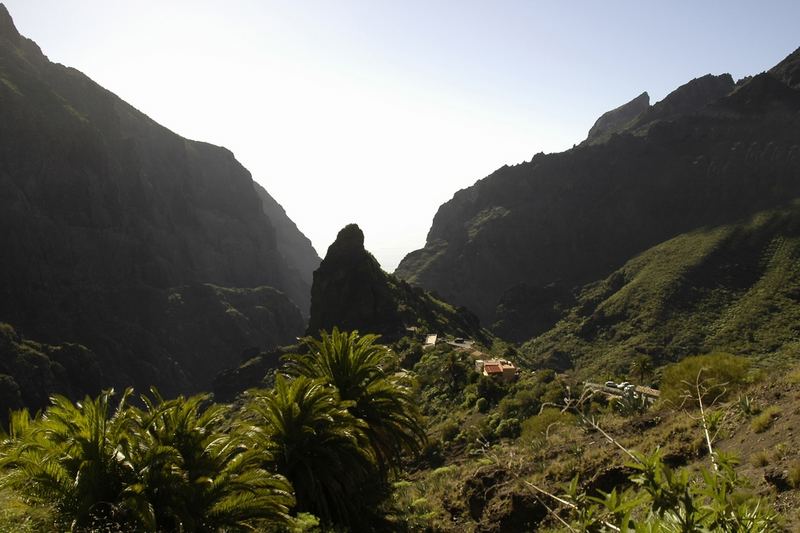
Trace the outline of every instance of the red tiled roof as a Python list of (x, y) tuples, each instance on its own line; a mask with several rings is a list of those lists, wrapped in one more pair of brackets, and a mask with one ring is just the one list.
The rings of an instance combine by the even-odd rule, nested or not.
[(497, 363), (485, 363), (484, 366), (484, 370), (487, 374), (496, 373), (502, 373), (503, 371), (501, 365)]

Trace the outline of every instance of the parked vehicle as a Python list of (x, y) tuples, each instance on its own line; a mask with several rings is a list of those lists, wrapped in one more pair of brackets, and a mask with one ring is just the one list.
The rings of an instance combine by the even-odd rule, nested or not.
[(617, 387), (619, 389), (624, 390), (630, 385), (632, 385), (628, 382), (626, 381), (618, 384)]
[(607, 387), (614, 388), (618, 387), (617, 386), (617, 385), (614, 381), (608, 380), (610, 381), (606, 381), (604, 385)]

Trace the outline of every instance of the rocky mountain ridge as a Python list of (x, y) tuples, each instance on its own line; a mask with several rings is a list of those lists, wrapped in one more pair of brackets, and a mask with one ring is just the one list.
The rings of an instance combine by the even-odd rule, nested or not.
[[(576, 288), (605, 277), (639, 253), (674, 236), (704, 226), (731, 223), (756, 212), (781, 205), (800, 195), (800, 91), (784, 80), (795, 80), (799, 51), (794, 52), (773, 69), (735, 84), (729, 75), (705, 76), (691, 81), (641, 113), (622, 130), (597, 143), (586, 143), (562, 153), (536, 155), (530, 162), (502, 168), (457, 194), (436, 213), (425, 247), (406, 256), (396, 271), (398, 276), (475, 311), (484, 323), (512, 323), (508, 315), (525, 316), (528, 311), (507, 301), (498, 309), (508, 291), (522, 289), (541, 292), (544, 287), (558, 286), (554, 299), (536, 304), (551, 309), (567, 309)], [(506, 334), (521, 341), (555, 325), (557, 311), (547, 323), (514, 325)]]
[[(220, 369), (239, 362), (243, 348), (262, 349), (294, 339), (304, 328), (298, 308), (307, 311), (310, 300), (310, 276), (318, 256), (278, 205), (264, 190), (260, 197), (249, 172), (224, 148), (182, 138), (160, 125), (75, 69), (50, 62), (34, 42), (20, 35), (5, 7), (0, 3), (0, 228), (0, 320), (43, 345), (76, 344), (93, 354), (104, 376), (95, 387), (153, 384), (172, 392), (204, 388)], [(220, 314), (200, 328), (191, 327), (191, 316), (211, 309)], [(168, 327), (191, 328), (196, 337), (183, 346), (184, 335)], [(19, 353), (7, 349), (0, 358), (14, 359)], [(75, 374), (60, 381), (80, 380)]]

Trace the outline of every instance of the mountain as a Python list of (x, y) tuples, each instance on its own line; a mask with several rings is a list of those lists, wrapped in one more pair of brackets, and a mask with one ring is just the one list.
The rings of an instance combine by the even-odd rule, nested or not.
[[(276, 245), (279, 252), (285, 259), (288, 265), (294, 269), (303, 283), (302, 288), (307, 291), (313, 281), (313, 273), (319, 266), (321, 259), (317, 254), (308, 238), (299, 230), (294, 222), (289, 218), (281, 205), (259, 184), (254, 183), (255, 189), (262, 203), (263, 210), (275, 229), (276, 239)], [(303, 309), (306, 313), (309, 302), (308, 298), (303, 298)]]
[[(733, 223), (762, 210), (778, 207), (800, 195), (800, 92), (796, 84), (799, 49), (770, 71), (736, 83), (728, 75), (700, 77), (680, 87), (663, 100), (644, 110), (605, 140), (584, 143), (563, 153), (537, 154), (530, 162), (504, 167), (457, 194), (436, 213), (424, 247), (405, 256), (395, 274), (411, 283), (439, 293), (446, 300), (473, 309), (484, 323), (495, 324), (507, 337), (522, 340), (553, 327), (562, 312), (570, 308), (578, 287), (604, 278), (647, 249), (680, 234), (702, 227)], [(548, 296), (538, 301), (517, 297), (521, 290)]]
[(625, 130), (633, 120), (640, 116), (642, 112), (650, 108), (650, 98), (648, 92), (644, 92), (625, 104), (603, 114), (595, 123), (590, 130), (587, 137), (587, 142), (597, 142), (600, 140), (605, 140), (612, 134)]
[(312, 288), (311, 314), (307, 333), (314, 336), (321, 330), (331, 330), (334, 326), (340, 329), (382, 334), (387, 340), (395, 340), (407, 333), (407, 328), (417, 327), (429, 332), (484, 339), (477, 317), (464, 308), (456, 308), (426, 292), (382, 271), (378, 262), (364, 247), (364, 234), (356, 224), (350, 224), (339, 232), (314, 276)]
[[(160, 125), (78, 71), (49, 61), (34, 42), (20, 35), (5, 7), (0, 3), (0, 273), (0, 319), (22, 336), (44, 346), (79, 345), (95, 360), (101, 376), (92, 387), (156, 384), (168, 393), (204, 388), (218, 371), (239, 362), (243, 350), (264, 349), (293, 340), (304, 328), (299, 308), (307, 310), (310, 300), (309, 276), (316, 254), (275, 201), (253, 182), (250, 174), (227, 149), (183, 138)], [(82, 380), (79, 366), (60, 380), (56, 389), (82, 393), (88, 385), (72, 386)], [(0, 359), (12, 360), (16, 352), (2, 349)]]
[(626, 375), (635, 357), (646, 356), (657, 367), (693, 354), (723, 351), (744, 355), (763, 362), (792, 360), (796, 357), (800, 321), (800, 201), (786, 207), (762, 212), (738, 223), (697, 229), (680, 235), (643, 252), (604, 279), (588, 285), (581, 290), (576, 303), (552, 329), (522, 346), (529, 364), (561, 369), (578, 368), (588, 377)]
[[(347, 331), (356, 330), (364, 334), (373, 333), (381, 335), (381, 342), (392, 343), (405, 337), (418, 338), (427, 333), (468, 338), (491, 345), (491, 336), (480, 326), (478, 318), (466, 309), (456, 307), (383, 271), (375, 257), (364, 248), (364, 233), (355, 223), (342, 228), (328, 250), (326, 256), (313, 275), (311, 314), (306, 334), (315, 337), (323, 330), (330, 331), (335, 327)], [(273, 371), (281, 365), (281, 357), (288, 353), (297, 353), (305, 348), (295, 345), (287, 345), (255, 354), (238, 366), (221, 371), (214, 380), (213, 389), (216, 399), (231, 401), (240, 393), (250, 388), (263, 386)]]

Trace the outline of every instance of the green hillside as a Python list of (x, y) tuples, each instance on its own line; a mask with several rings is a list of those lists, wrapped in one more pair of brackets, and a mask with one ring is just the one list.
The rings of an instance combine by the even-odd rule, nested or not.
[(673, 362), (686, 355), (722, 350), (754, 358), (762, 363), (792, 360), (798, 355), (800, 324), (800, 264), (800, 204), (795, 203), (785, 208), (763, 212), (741, 223), (700, 229), (675, 237), (640, 254), (602, 281), (584, 287), (577, 297), (577, 303), (554, 328), (524, 344), (523, 351), (529, 364), (535, 367), (541, 365), (564, 369), (574, 367), (583, 375), (595, 374), (603, 376), (626, 375), (635, 357), (649, 356), (655, 365)]

